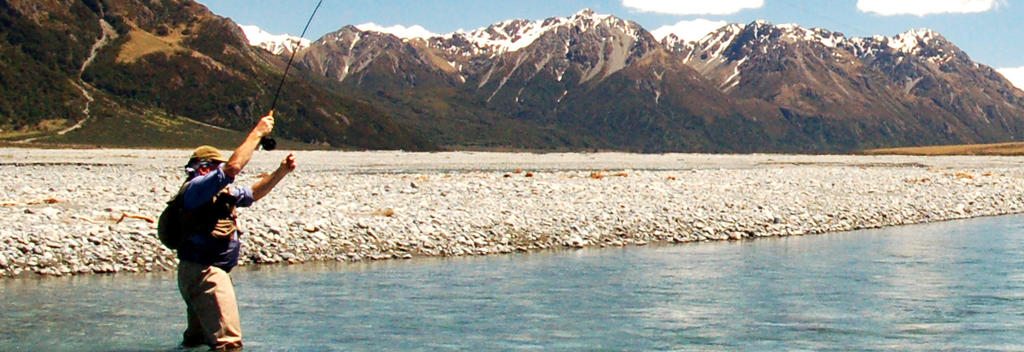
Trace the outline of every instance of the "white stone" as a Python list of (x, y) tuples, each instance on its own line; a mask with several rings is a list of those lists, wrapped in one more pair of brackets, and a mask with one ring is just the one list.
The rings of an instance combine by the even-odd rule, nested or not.
[[(1013, 159), (990, 157), (941, 158), (771, 155), (693, 155), (430, 153), (377, 152), (371, 153), (303, 152), (302, 169), (288, 176), (267, 198), (248, 209), (240, 209), (243, 228), (251, 229), (243, 247), (258, 262), (267, 262), (406, 257), (404, 251), (434, 255), (488, 254), (548, 247), (641, 244), (664, 241), (684, 241), (809, 234), (1018, 212), (1024, 209), (1022, 198), (1008, 195), (1024, 192), (1024, 173)], [(97, 163), (109, 157), (129, 165), (123, 168), (62, 169), (60, 187), (30, 179), (18, 179), (8, 188), (25, 190), (2, 199), (37, 199), (44, 189), (62, 201), (58, 204), (0, 208), (0, 218), (7, 220), (0, 232), (0, 252), (9, 267), (16, 266), (13, 255), (28, 251), (43, 268), (55, 273), (101, 271), (97, 263), (119, 263), (109, 270), (134, 271), (173, 269), (173, 254), (153, 238), (154, 224), (134, 220), (112, 225), (124, 210), (155, 216), (180, 182), (180, 155), (161, 151), (141, 151), (155, 157), (124, 159), (103, 151), (62, 151), (51, 159), (87, 157)], [(535, 172), (535, 178), (501, 177), (511, 168), (565, 172)], [(280, 161), (258, 154), (250, 164), (270, 170)], [(121, 171), (151, 182), (119, 186)], [(64, 264), (41, 261), (44, 252), (63, 259)], [(371, 214), (383, 208), (395, 209), (395, 216), (383, 217)], [(119, 261), (124, 255), (139, 256), (152, 262)], [(590, 179), (591, 170), (605, 170), (603, 179)], [(157, 188), (166, 194), (141, 197)], [(629, 177), (611, 176), (624, 169), (645, 171), (624, 171)], [(32, 150), (12, 150), (13, 154), (40, 153)], [(958, 172), (974, 175), (974, 180), (957, 177)], [(898, 166), (924, 163), (928, 168)], [(895, 165), (863, 168), (860, 164)], [(239, 184), (252, 184), (250, 179), (241, 178)], [(158, 265), (162, 256), (172, 261)]]

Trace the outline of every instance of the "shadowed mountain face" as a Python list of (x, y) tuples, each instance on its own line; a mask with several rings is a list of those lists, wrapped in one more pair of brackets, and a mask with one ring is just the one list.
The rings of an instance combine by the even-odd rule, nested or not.
[[(839, 32), (763, 22), (726, 26), (696, 42), (682, 42), (671, 36), (660, 42), (636, 23), (584, 10), (569, 17), (556, 17), (538, 21), (510, 20), (471, 32), (459, 32), (432, 38), (403, 38), (348, 26), (326, 35), (300, 51), (277, 110), (281, 136), (304, 141), (359, 148), (516, 148), (550, 150), (609, 149), (635, 151), (772, 152), (843, 152), (885, 146), (1013, 141), (1024, 137), (1024, 94), (989, 67), (978, 64), (936, 32), (916, 29), (893, 37), (847, 38)], [(0, 45), (0, 69), (6, 70), (0, 90), (7, 98), (0, 107), (0, 130), (31, 130), (83, 120), (87, 92), (94, 96), (91, 116), (141, 110), (166, 112), (241, 131), (267, 110), (287, 58), (251, 46), (237, 25), (188, 0), (50, 0), (46, 1), (0, 0), (6, 45)], [(96, 45), (106, 32), (110, 38), (103, 45)], [(21, 91), (41, 92), (23, 98)], [(41, 78), (22, 73), (35, 70)]]
[[(446, 144), (460, 145), (480, 142), (529, 148), (540, 140), (573, 147), (660, 151), (795, 151), (832, 152), (879, 146), (960, 143), (1015, 140), (1024, 135), (1019, 126), (1024, 116), (1021, 92), (988, 67), (976, 63), (937, 33), (919, 29), (891, 37), (847, 38), (841, 33), (761, 22), (726, 26), (697, 42), (681, 42), (670, 36), (660, 43), (638, 24), (584, 10), (570, 17), (537, 21), (511, 20), (467, 33), (462, 32), (426, 39), (408, 39), (348, 27), (322, 38), (301, 54), (302, 65), (317, 74), (338, 81), (353, 94), (362, 94), (393, 111), (400, 120), (442, 127), (430, 132), (428, 125), (419, 127)], [(498, 134), (510, 124), (530, 130), (516, 139), (480, 138)], [(409, 103), (418, 105), (405, 113)]]
[[(445, 145), (524, 148), (617, 149), (637, 151), (715, 151), (752, 150), (757, 148), (746, 144), (736, 149), (736, 139), (716, 138), (722, 134), (736, 134), (736, 126), (749, 127), (745, 133), (734, 136), (766, 140), (765, 134), (742, 114), (732, 98), (713, 88), (705, 78), (679, 60), (636, 23), (584, 11), (568, 18), (554, 18), (534, 22), (519, 20), (506, 21), (471, 33), (457, 33), (444, 37), (407, 40), (383, 33), (361, 31), (350, 26), (322, 38), (300, 54), (299, 66), (340, 83), (352, 94), (363, 96)], [(712, 129), (722, 127), (727, 133)]]
[(862, 145), (880, 144), (911, 145), (946, 143), (976, 143), (986, 141), (1019, 139), (1024, 131), (1018, 126), (1024, 111), (1021, 99), (1024, 94), (990, 68), (973, 62), (967, 55), (937, 33), (926, 30), (912, 30), (894, 37), (846, 38), (841, 34), (819, 29), (806, 29), (792, 25), (774, 26), (761, 21), (745, 26), (731, 25), (718, 30), (698, 42), (672, 46), (687, 64), (699, 70), (723, 91), (735, 97), (754, 98), (774, 104), (791, 114), (806, 116), (819, 116), (825, 120), (855, 122), (861, 126), (850, 131)]
[[(239, 27), (231, 21), (212, 14), (203, 6), (189, 0), (31, 0), (0, 0), (3, 30), (0, 57), (5, 73), (38, 70), (47, 81), (17, 76), (18, 80), (3, 80), (0, 89), (5, 95), (26, 94), (38, 100), (5, 105), (1, 128), (10, 131), (47, 132), (47, 125), (69, 125), (79, 121), (88, 126), (131, 115), (134, 123), (114, 125), (128, 135), (146, 131), (148, 125), (160, 125), (150, 115), (178, 115), (225, 128), (247, 131), (258, 118), (269, 111), (274, 91), (284, 69), (284, 59), (250, 46)], [(367, 104), (337, 93), (329, 83), (309, 79), (300, 71), (289, 79), (276, 110), (278, 123), (274, 133), (287, 138), (333, 145), (366, 148), (433, 148), (428, 141)], [(58, 109), (45, 109), (49, 101), (64, 101)], [(102, 145), (116, 141), (94, 140), (89, 143)], [(170, 141), (173, 146), (188, 141)]]

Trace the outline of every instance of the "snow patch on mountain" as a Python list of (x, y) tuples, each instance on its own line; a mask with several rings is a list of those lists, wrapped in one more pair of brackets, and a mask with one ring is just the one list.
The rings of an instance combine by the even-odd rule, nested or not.
[(849, 38), (840, 33), (818, 28), (808, 29), (795, 24), (773, 25), (767, 21), (759, 20), (748, 25), (732, 24), (720, 28), (688, 46), (684, 46), (671, 41), (672, 35), (661, 41), (672, 51), (694, 47), (705, 56), (704, 60), (709, 61), (724, 54), (725, 49), (731, 46), (742, 31), (751, 30), (756, 40), (761, 43), (768, 43), (771, 37), (777, 34), (784, 41), (793, 42), (816, 43), (832, 49), (848, 50), (858, 57), (874, 56), (882, 52), (892, 52), (920, 56), (924, 59), (934, 62), (944, 62), (950, 60), (952, 53), (940, 47), (945, 40), (938, 32), (927, 29), (915, 29), (890, 37), (878, 35), (868, 38), (859, 37)]
[(829, 48), (835, 48), (842, 43), (846, 42), (846, 38), (841, 34), (818, 28), (808, 29), (795, 24), (783, 24), (776, 27), (782, 30), (785, 38), (795, 41), (813, 42), (817, 42)]
[(918, 29), (914, 30), (911, 30), (889, 39), (888, 44), (889, 47), (899, 52), (911, 54), (917, 54), (921, 47), (929, 44), (933, 40), (939, 36), (936, 32), (926, 29)]
[(846, 38), (843, 34), (819, 28), (808, 29), (795, 24), (773, 25), (767, 21), (759, 20), (746, 25), (733, 24), (722, 27), (697, 41), (684, 44), (673, 42), (676, 36), (670, 35), (660, 42), (669, 50), (681, 54), (683, 62), (719, 84), (718, 88), (725, 92), (737, 85), (751, 65), (746, 65), (750, 56), (756, 56), (791, 47), (795, 49), (802, 46), (817, 53), (823, 58), (827, 55), (837, 62), (850, 62), (852, 58), (860, 58), (872, 63), (875, 59), (902, 61), (909, 60), (928, 63), (934, 69), (967, 59), (965, 55), (938, 33), (927, 29), (912, 30), (890, 37), (882, 36)]
[(700, 48), (708, 48), (713, 50), (709, 55), (711, 57), (720, 57), (732, 42), (737, 39), (739, 35), (743, 30), (744, 26), (737, 24), (732, 24), (721, 28), (717, 31), (711, 33), (697, 41), (696, 46)]
[(532, 21), (519, 19), (509, 20), (469, 32), (462, 30), (442, 36), (446, 39), (460, 38), (466, 40), (474, 45), (476, 49), (473, 53), (464, 53), (465, 55), (487, 53), (496, 55), (520, 50), (529, 46), (545, 34), (558, 28), (577, 28), (582, 32), (586, 32), (603, 25), (620, 28), (635, 41), (639, 39), (640, 34), (643, 28), (634, 23), (620, 19), (611, 15), (597, 14), (589, 9), (584, 9), (569, 17), (555, 17), (542, 20)]
[(485, 28), (481, 28), (467, 33), (460, 30), (448, 36), (461, 35), (478, 48), (498, 54), (517, 51), (528, 46), (550, 30), (569, 22), (564, 18), (554, 18), (546, 20), (535, 21), (517, 20), (508, 20)]
[(285, 34), (277, 35), (269, 33), (256, 26), (250, 25), (239, 25), (245, 35), (251, 46), (262, 48), (276, 55), (280, 55), (286, 53), (290, 53), (294, 50), (301, 50), (310, 46), (312, 41)]

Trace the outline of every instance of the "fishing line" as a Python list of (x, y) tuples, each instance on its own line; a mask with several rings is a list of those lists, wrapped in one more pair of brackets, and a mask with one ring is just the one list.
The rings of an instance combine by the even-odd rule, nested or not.
[[(289, 60), (281, 80), (276, 90), (270, 110), (272, 114), (276, 107), (277, 102), (291, 66), (295, 57), (301, 46), (301, 42), (307, 31), (319, 8), (320, 8), (324, 0), (320, 0), (317, 4), (300, 35), (299, 40), (296, 42)], [(260, 144), (264, 150), (272, 150), (276, 148), (276, 141), (271, 137), (265, 136), (261, 138)]]

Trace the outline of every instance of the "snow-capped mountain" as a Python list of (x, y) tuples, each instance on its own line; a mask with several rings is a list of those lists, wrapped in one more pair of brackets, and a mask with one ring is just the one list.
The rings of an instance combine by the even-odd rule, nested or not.
[[(333, 59), (326, 61), (322, 54), (310, 53), (316, 59), (307, 63), (320, 72), (343, 81), (352, 75), (365, 71), (373, 61), (383, 56), (392, 58), (391, 62), (408, 71), (421, 70), (443, 72), (457, 75), (457, 81), (464, 82), (474, 76), (480, 76), (482, 86), (491, 79), (487, 72), (495, 73), (505, 66), (505, 58), (514, 56), (508, 69), (515, 72), (526, 62), (536, 59), (537, 72), (547, 65), (558, 77), (563, 77), (569, 61), (590, 61), (586, 80), (602, 71), (606, 76), (623, 68), (633, 54), (639, 55), (636, 50), (647, 51), (658, 45), (643, 28), (634, 22), (622, 20), (613, 16), (597, 14), (590, 10), (583, 10), (570, 17), (556, 17), (538, 21), (510, 20), (468, 32), (460, 31), (425, 39), (418, 37), (401, 37), (378, 31), (367, 31), (351, 26), (325, 36), (316, 42), (314, 46), (330, 46)], [(606, 52), (598, 48), (584, 48), (589, 45), (605, 45), (605, 41), (615, 42)], [(400, 53), (390, 51), (395, 50), (416, 56), (416, 60), (402, 60)], [(328, 66), (334, 67), (335, 73), (330, 75)], [(584, 52), (595, 57), (583, 57)]]
[(773, 25), (765, 21), (756, 21), (747, 25), (731, 24), (714, 31), (698, 41), (682, 43), (666, 38), (663, 42), (669, 49), (680, 54), (684, 61), (718, 83), (723, 90), (733, 89), (738, 85), (745, 70), (756, 66), (750, 60), (760, 57), (775, 60), (797, 57), (798, 52), (830, 57), (836, 63), (850, 63), (855, 60), (862, 64), (883, 64), (889, 58), (923, 61), (938, 65), (957, 63), (975, 65), (968, 56), (936, 32), (925, 29), (911, 30), (893, 37), (877, 36), (866, 38), (847, 38), (843, 34), (819, 28), (808, 29), (794, 24)]
[(312, 42), (309, 40), (285, 34), (275, 35), (267, 32), (256, 26), (248, 25), (239, 25), (245, 35), (251, 46), (262, 48), (276, 55), (289, 54), (296, 50), (301, 50), (309, 47)]
[(528, 47), (545, 34), (560, 29), (572, 28), (581, 32), (585, 32), (603, 25), (620, 28), (636, 41), (642, 28), (634, 22), (626, 21), (610, 15), (598, 14), (589, 9), (584, 9), (570, 17), (554, 17), (543, 20), (531, 21), (518, 19), (506, 21), (469, 32), (460, 31), (446, 35), (444, 39), (451, 41), (459, 41), (463, 39), (470, 44), (472, 48), (463, 48), (460, 54), (465, 55), (483, 54), (498, 55), (508, 52), (514, 52)]
[[(773, 103), (795, 114), (825, 116), (836, 119), (872, 120), (904, 131), (893, 137), (907, 138), (908, 143), (929, 138), (954, 137), (969, 142), (985, 140), (986, 136), (1004, 134), (1009, 131), (1015, 135), (1024, 131), (1013, 122), (1024, 115), (1024, 94), (989, 67), (973, 62), (968, 55), (936, 32), (925, 29), (915, 29), (891, 37), (847, 38), (843, 34), (817, 28), (810, 29), (791, 24), (773, 25), (763, 20), (745, 25), (728, 25), (689, 45), (673, 46), (686, 63), (699, 71), (721, 90), (735, 97), (754, 98)], [(942, 126), (938, 132), (922, 125)]]
[[(585, 128), (582, 138), (557, 133), (543, 138), (574, 143), (627, 146), (639, 150), (733, 150), (746, 139), (796, 150), (844, 150), (873, 146), (974, 142), (1024, 138), (1024, 95), (989, 67), (974, 63), (965, 53), (933, 30), (913, 30), (890, 37), (850, 38), (838, 32), (792, 24), (774, 25), (765, 21), (726, 25), (696, 41), (684, 41), (669, 33), (660, 41), (635, 22), (584, 10), (570, 16), (534, 20), (512, 19), (479, 29), (429, 37), (396, 35), (349, 26), (321, 38), (301, 54), (299, 65), (320, 76), (332, 78), (353, 91), (362, 92), (414, 122), (460, 120), (459, 129), (437, 132), (443, 144), (460, 144), (468, 134), (502, 135), (509, 125), (561, 126), (554, 130)], [(402, 102), (421, 102), (411, 112)], [(484, 123), (479, 116), (493, 116)]]
[[(645, 30), (635, 22), (584, 10), (567, 17), (555, 17), (537, 21), (510, 20), (468, 32), (458, 32), (422, 40), (396, 36), (349, 26), (321, 38), (299, 56), (298, 65), (320, 76), (332, 78), (356, 91), (372, 92), (388, 106), (407, 99), (435, 101), (446, 96), (456, 101), (427, 105), (454, 107), (466, 119), (477, 122), (459, 124), (459, 130), (441, 131), (440, 139), (458, 141), (476, 135), (506, 135), (510, 125), (533, 126), (535, 131), (519, 135), (535, 135), (545, 130), (542, 145), (560, 140), (577, 145), (583, 140), (594, 140), (595, 145), (625, 144), (634, 150), (665, 150), (664, 144), (636, 136), (648, 123), (661, 124), (682, 131), (680, 116), (695, 117), (698, 107), (708, 114), (707, 119), (720, 120), (741, 116), (727, 108), (714, 107), (715, 103), (729, 99), (710, 87), (697, 72), (677, 61)], [(590, 126), (600, 134), (565, 135), (563, 128), (541, 127), (553, 123), (560, 125)], [(616, 98), (602, 99), (597, 104), (591, 101), (604, 94), (635, 96), (640, 105), (607, 106), (616, 103)], [(711, 145), (708, 134), (701, 132), (693, 138), (673, 137), (675, 145)], [(629, 109), (631, 114), (650, 113), (643, 123), (629, 123), (636, 117), (615, 116), (620, 109)], [(410, 115), (409, 110), (394, 104), (396, 114)], [(614, 128), (596, 121), (614, 121), (622, 126)], [(482, 122), (478, 116), (493, 116), (496, 122)], [(489, 130), (485, 132), (467, 132), (467, 128)], [(505, 141), (518, 146), (527, 141)], [(415, 119), (417, 124), (432, 119)], [(457, 118), (448, 113), (442, 113), (447, 118)], [(685, 89), (689, 86), (701, 86), (697, 89)], [(513, 116), (523, 117), (512, 121)]]

